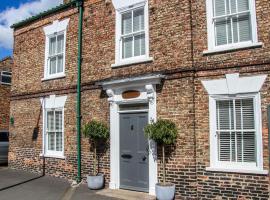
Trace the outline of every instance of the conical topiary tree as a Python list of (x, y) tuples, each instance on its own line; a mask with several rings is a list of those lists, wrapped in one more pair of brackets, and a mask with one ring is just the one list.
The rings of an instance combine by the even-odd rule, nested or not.
[(165, 167), (165, 147), (168, 145), (174, 144), (176, 142), (177, 136), (177, 129), (175, 123), (169, 120), (165, 120), (161, 119), (156, 122), (152, 123), (148, 125), (144, 128), (145, 135), (150, 139), (155, 141), (156, 143), (162, 147), (162, 156), (163, 178), (163, 182), (164, 186), (166, 184)]
[(97, 143), (100, 141), (107, 141), (109, 137), (109, 130), (107, 126), (103, 123), (95, 120), (92, 120), (83, 126), (83, 130), (82, 131), (85, 137), (87, 137), (91, 140), (93, 144), (94, 154), (94, 162), (93, 175), (94, 175), (98, 174), (97, 169)]

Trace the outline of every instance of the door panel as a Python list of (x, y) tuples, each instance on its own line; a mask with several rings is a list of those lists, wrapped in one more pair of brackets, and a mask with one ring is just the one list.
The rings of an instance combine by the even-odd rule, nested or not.
[(129, 189), (141, 191), (148, 191), (149, 183), (149, 171), (148, 148), (148, 142), (144, 135), (143, 129), (147, 125), (148, 121), (148, 117), (147, 113), (139, 113), (134, 114), (121, 114), (120, 117), (120, 187), (125, 189)]

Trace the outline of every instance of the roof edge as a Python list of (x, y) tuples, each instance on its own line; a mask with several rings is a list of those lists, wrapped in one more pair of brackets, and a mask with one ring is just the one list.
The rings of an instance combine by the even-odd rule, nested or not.
[(4, 58), (0, 59), (0, 62), (2, 62), (9, 59), (13, 60), (12, 56), (5, 56), (7, 57), (2, 57)]
[(36, 15), (26, 19), (14, 24), (9, 28), (11, 28), (15, 29), (26, 25), (30, 23), (38, 20), (48, 16), (49, 15), (66, 9), (71, 7), (75, 7), (77, 4), (78, 0), (73, 0), (68, 3), (62, 4), (58, 6), (48, 10), (40, 13)]

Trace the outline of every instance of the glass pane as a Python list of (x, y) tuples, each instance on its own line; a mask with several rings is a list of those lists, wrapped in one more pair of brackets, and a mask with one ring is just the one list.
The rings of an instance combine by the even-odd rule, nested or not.
[(225, 14), (225, 0), (213, 0), (214, 2), (215, 9), (214, 14), (216, 16), (226, 15)]
[(134, 15), (133, 18), (134, 16), (133, 23), (133, 32), (140, 31), (140, 30), (144, 30), (144, 10), (143, 8), (141, 9), (135, 10), (133, 14)]
[(49, 132), (48, 135), (48, 150), (54, 151), (55, 149), (55, 133), (53, 133)]
[(245, 133), (244, 131), (243, 136), (243, 156), (244, 162), (256, 162), (256, 153), (255, 136), (255, 132), (249, 132)]
[(11, 84), (11, 76), (2, 75), (1, 80), (2, 84), (3, 83)]
[(127, 34), (132, 32), (132, 12), (127, 12), (129, 13), (122, 14), (122, 34)]
[(55, 119), (56, 117), (55, 121), (56, 131), (62, 131), (62, 111), (55, 111)]
[(50, 131), (54, 131), (54, 112), (52, 111), (48, 111), (47, 114), (47, 130)]
[(230, 140), (231, 140), (230, 136), (231, 134), (227, 132), (221, 132), (219, 135), (219, 160), (222, 161), (230, 161), (231, 159), (230, 160), (231, 154), (231, 145)]
[(239, 132), (237, 134), (237, 161), (239, 162), (243, 162), (242, 155), (243, 157), (243, 139), (242, 134), (243, 133)]
[(228, 43), (231, 44), (232, 42), (232, 26), (231, 21), (232, 23), (231, 19), (228, 19), (227, 22), (227, 27), (228, 39)]
[(249, 10), (249, 0), (237, 0), (238, 2), (238, 12), (246, 11)]
[(49, 48), (49, 55), (55, 55), (56, 51), (56, 37), (52, 37), (51, 39), (50, 37)]
[(128, 58), (132, 57), (133, 40), (133, 37), (128, 37), (130, 38), (124, 38), (123, 41), (123, 58)]
[(255, 125), (254, 112), (253, 103), (253, 99), (246, 99), (242, 100), (242, 113), (243, 117), (242, 115), (243, 121), (243, 129), (255, 129)]
[(59, 35), (57, 38), (57, 53), (63, 53), (64, 49), (64, 35)]
[(63, 55), (59, 55), (61, 56), (58, 56), (57, 63), (57, 73), (59, 73), (63, 72)]
[(250, 41), (251, 39), (251, 26), (250, 19), (249, 15), (245, 15), (247, 16), (242, 16), (238, 18), (239, 28), (239, 32), (240, 42), (246, 41)]
[(232, 21), (233, 19), (233, 31), (234, 43), (237, 43), (239, 41), (238, 36), (238, 24), (237, 26), (238, 21), (237, 18), (233, 18)]
[(62, 132), (57, 132), (56, 135), (56, 151), (62, 151)]
[(50, 58), (49, 64), (50, 62), (49, 74), (55, 74), (56, 72), (56, 57), (52, 57), (54, 58)]
[(220, 130), (228, 130), (233, 129), (233, 122), (232, 124), (233, 119), (231, 119), (232, 115), (231, 116), (232, 110), (232, 101), (217, 101), (217, 109), (218, 107), (217, 114), (218, 122), (219, 122), (218, 126)]
[(8, 142), (9, 140), (9, 133), (7, 132), (0, 132), (0, 142)]
[(236, 2), (237, 4), (236, 0), (231, 0), (231, 13), (236, 13), (237, 12), (236, 7)]
[(217, 47), (219, 45), (223, 45), (227, 44), (227, 30), (226, 32), (227, 25), (227, 21), (225, 20), (221, 21), (219, 21), (215, 23), (216, 29), (216, 43)]
[(143, 34), (135, 36), (134, 41), (134, 56), (146, 55), (145, 54), (145, 34)]

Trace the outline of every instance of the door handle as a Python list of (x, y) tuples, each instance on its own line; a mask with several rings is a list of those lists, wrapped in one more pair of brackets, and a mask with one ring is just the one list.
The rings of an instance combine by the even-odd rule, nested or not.
[(148, 158), (146, 156), (142, 156), (142, 160), (144, 161)]
[(128, 154), (122, 154), (121, 157), (125, 159), (131, 159), (132, 157), (132, 155)]

